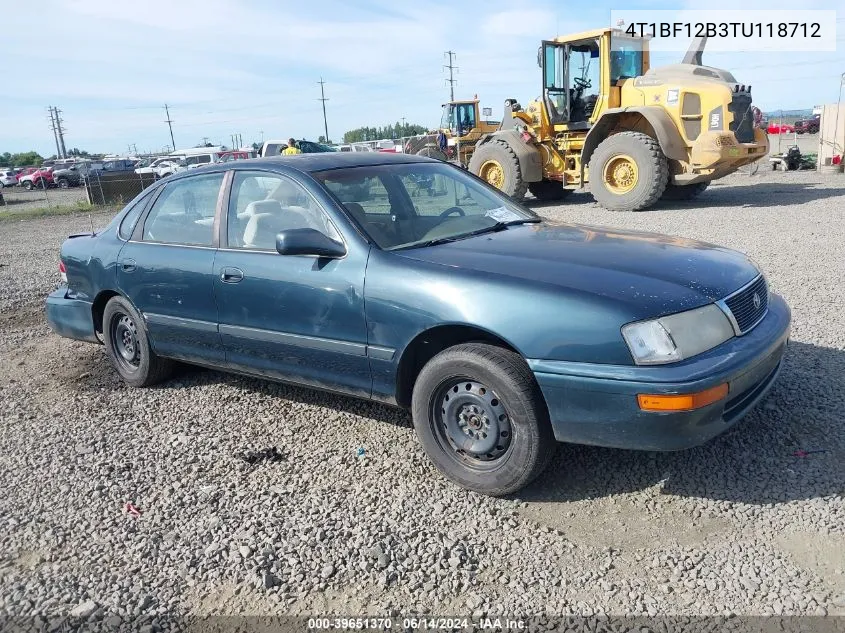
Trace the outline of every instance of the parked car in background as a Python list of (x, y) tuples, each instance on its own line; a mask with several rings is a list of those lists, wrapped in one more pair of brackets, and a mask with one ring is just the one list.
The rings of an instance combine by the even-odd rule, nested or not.
[(228, 150), (217, 154), (214, 162), (215, 164), (222, 163), (229, 163), (234, 161), (251, 159), (256, 157), (254, 151), (240, 150)]
[(338, 146), (335, 150), (342, 152), (373, 152), (374, 150), (370, 147), (364, 144), (343, 144)]
[(21, 184), (21, 181), (24, 177), (33, 173), (39, 169), (38, 167), (24, 167), (22, 168), (15, 168), (16, 177), (18, 181), (18, 184)]
[[(134, 172), (138, 174), (153, 174), (159, 177), (164, 177), (160, 174), (165, 163), (171, 163), (175, 162), (178, 164), (179, 160), (184, 158), (184, 156), (161, 156), (152, 160), (145, 166), (136, 167)], [(171, 171), (170, 173), (175, 173)]]
[(19, 178), (19, 184), (29, 191), (35, 188), (42, 189), (46, 189), (54, 185), (53, 172), (52, 166), (44, 168), (39, 168), (26, 175)]
[(807, 119), (802, 119), (795, 122), (794, 131), (799, 134), (814, 134), (819, 132), (820, 126), (820, 113)]
[(0, 168), (0, 188), (14, 186), (18, 184), (17, 176), (13, 168)]
[[(169, 378), (176, 360), (322, 389), (408, 408), (423, 449), (437, 468), (462, 487), (492, 495), (513, 494), (541, 474), (554, 455), (555, 441), (650, 451), (679, 450), (699, 445), (731, 428), (770, 391), (779, 373), (790, 332), (790, 310), (755, 264), (742, 253), (684, 238), (546, 221), (459, 167), (418, 156), (337, 152), (218, 165), (177, 175), (145, 190), (99, 232), (75, 235), (61, 245), (59, 269), (66, 281), (46, 298), (46, 319), (54, 331), (66, 337), (104, 344), (107, 357), (125, 384), (141, 388)], [(433, 179), (440, 194), (418, 195), (417, 184)]]
[(791, 133), (795, 132), (795, 126), (790, 124), (780, 123), (769, 123), (767, 130), (767, 134), (780, 134)]
[(122, 172), (134, 172), (138, 161), (134, 159), (110, 159), (103, 161), (100, 171), (107, 173)]
[(57, 187), (62, 188), (76, 187), (82, 185), (83, 177), (78, 166), (74, 164), (68, 165), (56, 165), (52, 172), (54, 181)]

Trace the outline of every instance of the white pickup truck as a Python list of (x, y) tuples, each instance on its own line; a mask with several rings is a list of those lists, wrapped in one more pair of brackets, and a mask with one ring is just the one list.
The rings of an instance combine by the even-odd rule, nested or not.
[(172, 174), (186, 169), (184, 156), (165, 156), (154, 159), (148, 166), (140, 167), (134, 170), (136, 174), (155, 174), (157, 178), (163, 178)]

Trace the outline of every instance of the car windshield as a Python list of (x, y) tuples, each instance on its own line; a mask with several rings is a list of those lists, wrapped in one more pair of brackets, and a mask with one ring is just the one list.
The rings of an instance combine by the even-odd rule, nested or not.
[(380, 248), (387, 250), (420, 247), (467, 238), (478, 234), (502, 229), (510, 225), (541, 221), (538, 216), (461, 170), (446, 163), (415, 163), (365, 166), (317, 172), (313, 174), (346, 209)]

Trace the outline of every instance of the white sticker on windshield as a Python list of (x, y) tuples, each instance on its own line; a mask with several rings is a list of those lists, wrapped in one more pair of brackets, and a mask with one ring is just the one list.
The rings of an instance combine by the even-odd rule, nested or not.
[(484, 215), (500, 222), (505, 222), (522, 219), (522, 216), (504, 207), (501, 207), (489, 210)]

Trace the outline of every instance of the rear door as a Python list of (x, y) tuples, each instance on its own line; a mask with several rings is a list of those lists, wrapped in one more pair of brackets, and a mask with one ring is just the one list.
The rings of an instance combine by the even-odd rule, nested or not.
[(224, 179), (224, 173), (211, 173), (181, 178), (165, 185), (145, 216), (137, 224), (130, 239), (123, 248), (118, 259), (118, 286), (143, 315), (153, 349), (160, 355), (194, 362), (218, 364), (223, 362), (224, 356), (217, 328), (217, 307), (214, 297), (213, 268), (217, 243), (216, 212)]

